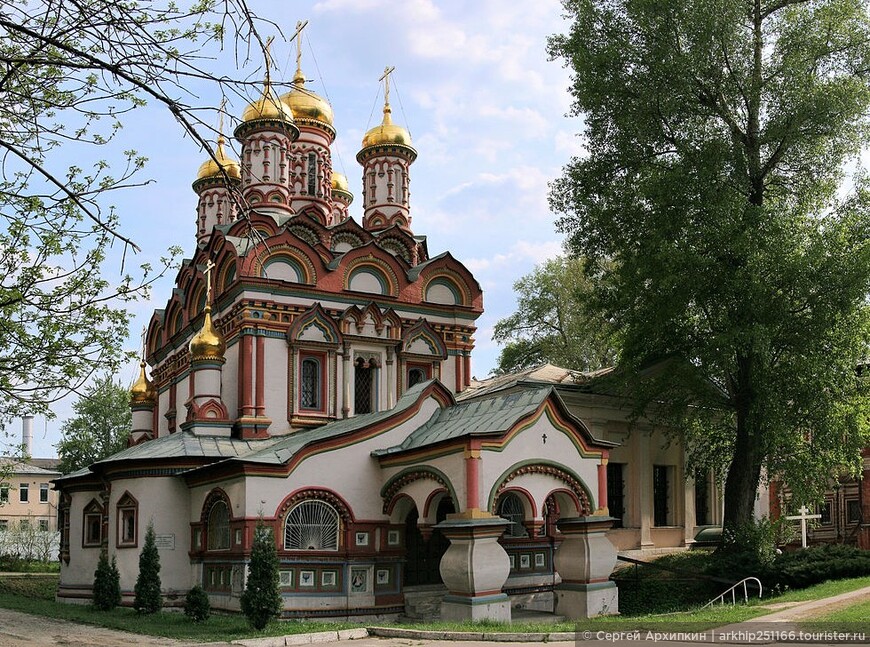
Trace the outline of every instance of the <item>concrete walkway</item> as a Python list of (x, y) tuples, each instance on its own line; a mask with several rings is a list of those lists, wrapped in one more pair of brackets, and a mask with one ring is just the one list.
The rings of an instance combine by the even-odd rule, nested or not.
[[(381, 638), (373, 636), (357, 638), (350, 643), (346, 641), (335, 641), (335, 632), (282, 637), (243, 640), (232, 643), (195, 643), (141, 635), (77, 624), (72, 622), (41, 617), (0, 608), (0, 647), (53, 647), (59, 645), (74, 647), (229, 647), (236, 644), (251, 647), (266, 647), (317, 643), (345, 647), (406, 647), (428, 645), (435, 647), (474, 647), (478, 645), (491, 645), (480, 633), (470, 634), (463, 641), (454, 633), (446, 641), (444, 632), (419, 632), (401, 637)], [(716, 629), (717, 633), (746, 630), (752, 628), (757, 631), (759, 624), (780, 631), (790, 628), (795, 622), (816, 617), (832, 610), (870, 599), (870, 586), (858, 590), (819, 600), (804, 602), (753, 620)], [(515, 647), (540, 645), (541, 639), (533, 634), (501, 634), (498, 638), (502, 641), (511, 641)], [(573, 634), (560, 635), (559, 644), (605, 644), (600, 640), (577, 640)], [(787, 643), (775, 641), (736, 641), (730, 643), (777, 645)], [(699, 644), (691, 641), (667, 641), (671, 647)], [(612, 645), (629, 645), (635, 642), (617, 640), (608, 642)], [(495, 634), (486, 633), (485, 638), (496, 638)]]

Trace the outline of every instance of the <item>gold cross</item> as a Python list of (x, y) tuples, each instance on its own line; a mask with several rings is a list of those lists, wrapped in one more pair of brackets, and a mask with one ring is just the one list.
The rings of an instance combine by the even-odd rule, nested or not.
[(296, 68), (297, 76), (301, 76), (301, 69), (302, 47), (301, 37), (302, 31), (307, 25), (309, 21), (305, 20), (306, 21), (298, 21), (296, 25), (296, 34), (295, 32), (297, 50), (296, 57)]
[(203, 273), (205, 276), (207, 284), (206, 301), (206, 305), (209, 305), (211, 301), (211, 271), (217, 266), (209, 259), (205, 266)]
[(389, 77), (391, 73), (395, 70), (395, 66), (386, 66), (383, 74), (379, 79), (379, 81), (384, 81), (385, 85), (384, 95), (385, 99), (385, 105), (389, 107)]
[(146, 351), (146, 343), (147, 327), (143, 325), (141, 336), (141, 358), (144, 362)]
[(264, 50), (265, 62), (266, 66), (265, 79), (264, 83), (267, 89), (270, 87), (270, 72), (272, 65), (271, 46), (275, 36), (271, 36), (266, 39)]

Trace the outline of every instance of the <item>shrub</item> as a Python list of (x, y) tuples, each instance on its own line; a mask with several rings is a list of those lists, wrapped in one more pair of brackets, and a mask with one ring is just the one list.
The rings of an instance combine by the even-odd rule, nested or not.
[(207, 620), (210, 615), (210, 604), (208, 596), (200, 585), (195, 585), (188, 593), (185, 599), (184, 614), (194, 622), (201, 622)]
[(777, 557), (765, 575), (766, 585), (793, 588), (804, 588), (825, 581), (870, 575), (870, 551), (862, 550), (856, 547), (839, 545), (826, 545), (785, 553)]
[(93, 605), (99, 609), (105, 611), (111, 610), (120, 604), (121, 600), (120, 577), (114, 555), (110, 564), (106, 551), (101, 551), (97, 568), (95, 572), (93, 588)]
[(146, 533), (144, 545), (139, 558), (139, 571), (134, 590), (135, 594), (133, 606), (139, 613), (146, 614), (154, 613), (161, 609), (162, 603), (159, 554), (157, 549), (153, 524), (149, 524)]
[(246, 587), (240, 599), (242, 611), (254, 629), (263, 630), (272, 618), (277, 617), (282, 608), (282, 600), (279, 589), (278, 558), (272, 531), (260, 521), (255, 532)]

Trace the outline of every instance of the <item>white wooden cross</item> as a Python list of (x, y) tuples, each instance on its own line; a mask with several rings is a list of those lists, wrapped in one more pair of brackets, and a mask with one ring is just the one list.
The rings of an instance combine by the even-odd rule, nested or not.
[(807, 521), (813, 519), (821, 519), (821, 514), (809, 514), (809, 511), (806, 506), (802, 506), (799, 510), (800, 515), (788, 516), (785, 518), (788, 520), (800, 520), (801, 529), (802, 548), (807, 548)]

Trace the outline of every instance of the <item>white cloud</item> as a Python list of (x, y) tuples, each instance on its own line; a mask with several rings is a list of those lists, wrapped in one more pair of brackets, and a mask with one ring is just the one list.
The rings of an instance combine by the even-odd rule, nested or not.
[(538, 265), (549, 259), (561, 254), (563, 250), (561, 241), (549, 241), (535, 242), (517, 241), (508, 252), (494, 255), (488, 258), (473, 258), (463, 261), (467, 268), (473, 273), (479, 272), (485, 274), (501, 268), (512, 267), (519, 263)]

